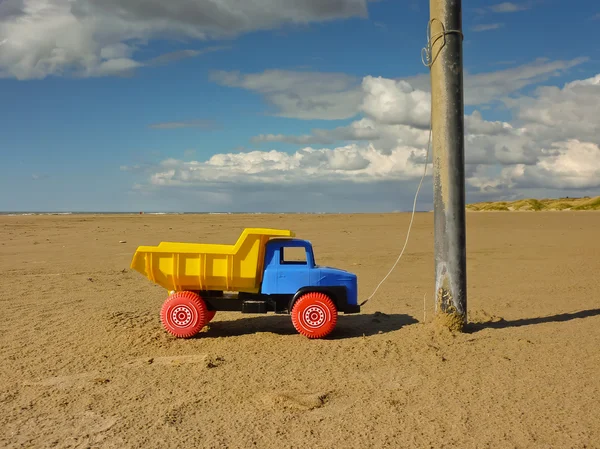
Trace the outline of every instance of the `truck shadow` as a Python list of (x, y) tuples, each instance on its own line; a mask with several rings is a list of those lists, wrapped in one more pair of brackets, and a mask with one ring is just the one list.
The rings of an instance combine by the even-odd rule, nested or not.
[[(335, 329), (326, 339), (332, 340), (368, 336), (396, 331), (407, 325), (419, 323), (414, 317), (404, 314), (385, 314), (378, 311), (372, 314), (340, 315)], [(210, 322), (209, 329), (196, 336), (200, 338), (214, 338), (247, 335), (259, 332), (269, 332), (281, 335), (292, 335), (297, 334), (289, 315), (265, 315), (262, 316)]]

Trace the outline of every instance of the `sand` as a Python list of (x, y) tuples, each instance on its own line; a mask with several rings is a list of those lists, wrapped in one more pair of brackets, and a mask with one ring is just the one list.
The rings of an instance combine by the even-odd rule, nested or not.
[(22, 216), (0, 217), (0, 447), (7, 448), (253, 448), (600, 448), (600, 281), (600, 212), (540, 212), (468, 213), (468, 295), (471, 323), (464, 333), (453, 334), (433, 327), (433, 214), (418, 214), (404, 259), (360, 315), (340, 316), (336, 332), (325, 340), (309, 340), (296, 333), (289, 317), (218, 312), (212, 324), (193, 340), (171, 338), (160, 326), (159, 311), (167, 292), (128, 268), (136, 246), (156, 244), (162, 240), (234, 243), (244, 226), (287, 227), (313, 242), (318, 263), (351, 270), (359, 275), (360, 298), (366, 298), (392, 265), (404, 242), (409, 214), (369, 215)]

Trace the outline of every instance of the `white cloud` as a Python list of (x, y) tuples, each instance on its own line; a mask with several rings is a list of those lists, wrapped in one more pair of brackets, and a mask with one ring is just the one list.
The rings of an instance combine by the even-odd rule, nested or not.
[(228, 49), (230, 47), (224, 46), (213, 46), (211, 47), (207, 47), (200, 50), (188, 49), (181, 50), (175, 51), (168, 53), (163, 54), (148, 61), (145, 61), (145, 65), (150, 66), (156, 66), (168, 64), (182, 59), (191, 58), (204, 54), (217, 51)]
[[(387, 154), (395, 147), (402, 146), (417, 148), (421, 149), (426, 148), (429, 136), (429, 127), (427, 122), (427, 128), (398, 124), (388, 124), (369, 118), (363, 118), (343, 127), (338, 127), (330, 130), (324, 129), (315, 129), (309, 134), (300, 136), (265, 134), (254, 137), (253, 142), (282, 142), (300, 145), (332, 145), (339, 141), (360, 142), (370, 142), (379, 150)], [(466, 162), (470, 164), (490, 162), (509, 163), (532, 161), (532, 155), (528, 155), (529, 149), (525, 146), (527, 139), (522, 136), (523, 130), (513, 128), (509, 123), (498, 121), (485, 121), (478, 110), (465, 117), (465, 127), (467, 147)], [(509, 154), (507, 147), (513, 148)], [(387, 111), (387, 105), (382, 107)], [(378, 116), (383, 115), (373, 111)]]
[[(430, 94), (407, 80), (402, 81), (368, 76), (357, 90), (357, 108), (366, 115), (347, 125), (330, 129), (314, 129), (308, 134), (297, 136), (265, 133), (252, 139), (260, 143), (285, 142), (302, 146), (294, 153), (273, 150), (218, 154), (208, 159), (189, 162), (171, 160), (144, 168), (147, 178), (142, 190), (158, 192), (164, 189), (183, 191), (220, 192), (230, 196), (229, 207), (238, 210), (245, 204), (263, 210), (363, 210), (399, 209), (408, 205), (422, 171), (428, 139)], [(570, 82), (561, 87), (540, 87), (530, 96), (504, 97), (510, 83), (501, 74), (476, 75), (475, 84), (492, 99), (495, 91), (512, 113), (510, 121), (486, 120), (479, 110), (465, 116), (465, 147), (467, 196), (475, 200), (520, 197), (535, 193), (568, 191), (589, 194), (589, 190), (600, 187), (600, 130), (597, 118), (600, 104), (600, 75)], [(295, 83), (301, 78), (269, 75), (272, 83), (258, 73), (254, 79), (238, 74), (224, 73), (229, 84), (250, 86), (265, 93), (310, 90), (310, 81)], [(513, 85), (523, 85), (578, 62), (537, 62), (518, 68), (499, 72), (511, 78)], [(338, 90), (347, 85), (345, 79), (335, 74)], [(322, 74), (308, 74), (307, 80), (323, 81)], [(326, 92), (328, 83), (322, 81), (317, 91)], [(422, 201), (429, 201), (427, 191)]]
[(499, 172), (495, 172), (494, 167), (481, 165), (467, 180), (469, 184), (477, 188), (482, 192), (503, 194), (521, 192), (532, 189), (541, 192), (545, 190), (558, 191), (573, 190), (586, 192), (600, 187), (600, 148), (598, 144), (573, 140), (553, 143), (550, 148), (542, 149), (542, 155), (534, 165), (517, 164), (504, 168)]
[(494, 30), (501, 28), (504, 25), (501, 23), (492, 23), (490, 24), (482, 24), (476, 25), (472, 27), (472, 31), (476, 32), (480, 32)]
[[(292, 136), (277, 134), (260, 135), (253, 138), (253, 142), (283, 142), (301, 145), (329, 145), (341, 141), (369, 141), (376, 145), (379, 150), (387, 152), (398, 146), (425, 147), (427, 143), (430, 118), (430, 93), (415, 89), (406, 82), (368, 76), (364, 78), (362, 85), (363, 91), (363, 99), (361, 107), (368, 117), (354, 121), (350, 125), (329, 130), (323, 129), (315, 129), (309, 135)], [(475, 111), (470, 115), (465, 115), (465, 128), (470, 140), (475, 141), (483, 148), (475, 153), (468, 154), (467, 163), (473, 156), (477, 161), (483, 157), (492, 157), (497, 152), (500, 160), (507, 160), (503, 155), (502, 145), (497, 150), (492, 146), (520, 139), (519, 130), (515, 130), (509, 123), (498, 121), (491, 122), (483, 119), (479, 111)], [(504, 139), (492, 139), (486, 136), (500, 136)], [(522, 157), (518, 161), (527, 160)]]
[[(587, 57), (579, 57), (569, 60), (561, 60), (551, 61), (545, 58), (540, 58), (526, 64), (497, 71), (485, 72), (474, 74), (467, 71), (464, 72), (464, 101), (466, 106), (472, 106), (488, 104), (520, 91), (526, 87), (547, 81), (553, 77), (564, 75), (566, 71), (589, 60)], [(413, 88), (430, 92), (430, 79), (428, 73), (411, 77), (405, 79)]]
[(490, 10), (496, 13), (509, 13), (521, 11), (529, 9), (530, 7), (529, 5), (509, 2), (503, 2), (490, 7)]
[(465, 136), (465, 163), (469, 164), (500, 165), (525, 164), (535, 164), (540, 154), (540, 148), (526, 136), (522, 135), (523, 130), (517, 130), (512, 134), (491, 136), (489, 135), (475, 135), (469, 134)]
[[(469, 182), (480, 187), (482, 191), (506, 191), (510, 188), (520, 192), (524, 189), (582, 190), (600, 187), (600, 124), (597, 118), (600, 104), (600, 74), (592, 77), (567, 83), (563, 87), (547, 86), (537, 88), (532, 96), (523, 96), (504, 100), (513, 113), (513, 129), (510, 133), (481, 141), (470, 142), (473, 147), (484, 151), (483, 155), (506, 166), (501, 172), (494, 175), (475, 175)], [(488, 162), (487, 167), (494, 165)]]
[[(218, 154), (204, 161), (165, 160), (160, 165), (146, 168), (147, 182), (139, 185), (132, 193), (142, 202), (151, 197), (156, 204), (163, 204), (171, 210), (175, 204), (185, 210), (222, 211), (252, 211), (271, 212), (294, 211), (303, 212), (370, 211), (399, 210), (398, 202), (408, 202), (414, 194), (413, 179), (422, 175), (424, 150), (407, 147), (398, 147), (388, 153), (381, 152), (371, 145), (350, 145), (328, 149), (303, 148), (291, 154), (277, 151), (251, 151), (243, 153)], [(430, 209), (431, 195), (425, 191), (421, 198), (420, 209)], [(423, 189), (430, 183), (428, 178)]]
[(243, 74), (236, 72), (216, 71), (211, 74), (211, 79), (222, 85), (241, 88), (257, 92), (265, 96), (266, 101), (277, 109), (275, 114), (284, 117), (304, 119), (346, 119), (356, 115), (362, 96), (359, 79), (342, 73), (328, 73), (301, 71), (267, 70), (261, 73)]
[(254, 151), (239, 153), (217, 154), (205, 161), (193, 161), (189, 162), (173, 159), (167, 159), (154, 169), (150, 177), (151, 184), (158, 186), (224, 185), (234, 182), (237, 186), (276, 185), (305, 185), (325, 180), (332, 182), (368, 183), (386, 180), (394, 180), (411, 179), (419, 174), (422, 169), (413, 160), (415, 155), (425, 155), (422, 150), (409, 147), (397, 147), (387, 154), (376, 149), (371, 145), (360, 146), (354, 144), (330, 149), (316, 149), (307, 147), (290, 154), (278, 151)]
[(382, 138), (382, 133), (377, 124), (371, 120), (366, 118), (352, 122), (349, 126), (338, 127), (330, 130), (326, 129), (316, 129), (312, 130), (311, 134), (296, 136), (277, 134), (262, 134), (252, 138), (252, 142), (282, 142), (303, 145), (329, 145), (339, 141), (375, 141)]
[(551, 148), (545, 151), (547, 155), (539, 160), (537, 164), (531, 166), (517, 165), (509, 174), (510, 183), (518, 187), (536, 187), (570, 189), (600, 188), (600, 148), (597, 143), (581, 142), (577, 140), (570, 140), (565, 142), (555, 142)]
[(520, 122), (525, 124), (531, 134), (538, 140), (544, 139), (545, 142), (556, 140), (575, 139), (589, 140), (600, 143), (600, 122), (598, 118), (600, 99), (600, 74), (587, 79), (574, 81), (566, 84), (562, 88), (551, 86), (546, 86), (536, 89), (533, 97), (523, 97), (515, 99), (504, 99), (505, 103), (513, 110), (515, 116)]
[(465, 115), (465, 132), (469, 134), (478, 135), (501, 135), (510, 134), (514, 129), (510, 123), (499, 121), (488, 121), (484, 120), (480, 112), (476, 110), (470, 115)]
[(586, 62), (589, 58), (582, 57), (566, 61), (551, 61), (541, 58), (531, 63), (500, 71), (476, 74), (467, 74), (465, 78), (465, 91), (468, 96), (468, 104), (474, 105), (487, 103), (519, 91), (525, 87), (546, 81), (552, 77), (562, 75), (566, 70)]
[[(367, 0), (259, 0), (243, 2), (232, 0), (197, 1), (193, 0), (172, 0), (168, 2), (153, 0), (138, 1), (133, 0), (4, 0), (0, 5), (0, 76), (22, 79), (43, 78), (50, 75), (102, 76), (126, 73), (145, 64), (134, 57), (137, 47), (154, 38), (168, 38), (206, 40), (229, 38), (252, 31), (276, 28), (289, 23), (303, 24), (355, 17), (367, 17)], [(196, 56), (200, 50), (187, 50), (187, 54), (180, 53), (148, 61), (152, 65), (179, 58)]]
[[(212, 81), (222, 85), (245, 89), (263, 95), (267, 103), (274, 108), (273, 114), (288, 118), (329, 120), (353, 118), (362, 112), (368, 114), (380, 114), (375, 119), (387, 123), (426, 127), (429, 119), (429, 105), (430, 79), (428, 74), (423, 74), (401, 80), (370, 76), (361, 79), (341, 73), (277, 70), (266, 70), (258, 73), (245, 74), (235, 71), (216, 71), (211, 74)], [(465, 73), (465, 105), (485, 105), (517, 92), (526, 87), (544, 81), (586, 61), (588, 58), (576, 58), (568, 61), (550, 61), (546, 59), (539, 59), (527, 64), (498, 71), (473, 74)]]
[(385, 124), (398, 124), (412, 126), (419, 128), (425, 128), (429, 126), (431, 110), (430, 105), (430, 93), (414, 89), (410, 84), (402, 80), (396, 81), (379, 77), (368, 76), (363, 79), (362, 86), (364, 95), (361, 108), (364, 112), (378, 122)]

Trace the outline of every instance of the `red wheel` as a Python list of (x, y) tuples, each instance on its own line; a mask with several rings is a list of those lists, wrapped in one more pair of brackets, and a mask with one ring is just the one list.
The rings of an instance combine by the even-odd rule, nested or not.
[(215, 310), (207, 310), (206, 313), (206, 323), (208, 324), (214, 317), (215, 316), (217, 311)]
[(309, 338), (322, 338), (332, 332), (335, 327), (337, 320), (337, 310), (332, 300), (325, 294), (318, 292), (310, 292), (300, 297), (293, 306), (291, 314), (293, 325), (299, 333)]
[(197, 334), (206, 325), (208, 311), (204, 302), (197, 293), (187, 291), (173, 293), (164, 303), (161, 309), (161, 321), (165, 329), (174, 336), (182, 338), (188, 338)]

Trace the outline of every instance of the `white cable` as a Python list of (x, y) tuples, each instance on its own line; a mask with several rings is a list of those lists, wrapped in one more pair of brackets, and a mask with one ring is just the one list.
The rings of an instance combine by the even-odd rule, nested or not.
[[(422, 49), (421, 57), (422, 63), (430, 69), (436, 58), (432, 56), (433, 43), (443, 37), (443, 41), (437, 54), (441, 53), (441, 49), (445, 46), (446, 40), (445, 35), (455, 33), (460, 35), (462, 40), (464, 37), (461, 31), (457, 30), (445, 30), (444, 24), (439, 20), (434, 18), (428, 22), (427, 31), (427, 46)], [(428, 143), (424, 167), (424, 171), (417, 189), (414, 199), (412, 212), (405, 242), (400, 254), (390, 270), (377, 286), (371, 295), (359, 305), (361, 306), (371, 299), (393, 271), (402, 257), (408, 243), (411, 230), (416, 209), (416, 203), (421, 186), (426, 175), (430, 149), (432, 130), (432, 107), (430, 107), (430, 123)], [(436, 20), (439, 22), (442, 29), (443, 30), (431, 37), (431, 24)]]
[(421, 186), (426, 175), (430, 148), (431, 134), (432, 130), (430, 124), (428, 143), (427, 150), (424, 167), (424, 171), (417, 189), (414, 199), (412, 212), (410, 221), (405, 242), (401, 252), (396, 261), (390, 270), (377, 286), (371, 295), (364, 301), (359, 305), (362, 306), (373, 297), (379, 288), (385, 281), (393, 271), (397, 265), (401, 258), (406, 248), (408, 242), (416, 208), (417, 199)]

